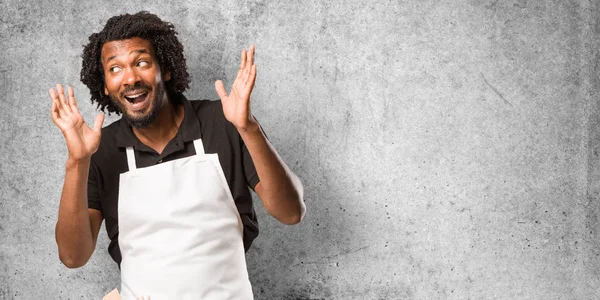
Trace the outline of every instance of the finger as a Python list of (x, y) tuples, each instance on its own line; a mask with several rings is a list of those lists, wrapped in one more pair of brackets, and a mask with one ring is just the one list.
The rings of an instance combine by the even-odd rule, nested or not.
[(215, 83), (215, 89), (220, 99), (223, 100), (227, 98), (227, 94), (223, 83), (221, 80), (217, 80)]
[(53, 100), (57, 97), (56, 93), (53, 88), (50, 88), (49, 90), (49, 94), (52, 100)]
[(249, 53), (247, 61), (247, 65), (248, 69), (250, 69), (254, 62), (254, 60), (255, 46), (252, 44), (249, 49)]
[(65, 120), (64, 122), (63, 118), (65, 114), (59, 107), (59, 103), (58, 99), (53, 99), (52, 104), (51, 111), (51, 115), (53, 123), (54, 123), (62, 132), (65, 125)]
[(67, 113), (70, 113), (71, 111), (66, 99), (64, 90), (61, 84), (57, 84), (57, 86), (56, 90), (58, 94), (58, 98), (59, 98), (62, 109)]
[(240, 71), (245, 69), (246, 64), (246, 51), (244, 48), (241, 53), (240, 64)]
[(254, 63), (251, 68), (251, 70), (249, 76), (247, 85), (250, 87), (250, 91), (252, 91), (252, 89), (255, 83), (256, 75), (256, 66)]
[(93, 126), (93, 130), (96, 132), (100, 133), (102, 128), (103, 123), (105, 116), (104, 114), (100, 114), (96, 116)]
[(254, 64), (250, 65), (249, 64), (248, 71), (244, 76), (243, 80), (244, 84), (244, 86), (248, 86), (249, 85), (253, 86), (255, 81), (256, 73), (256, 65), (253, 63)]
[(52, 101), (57, 103), (56, 104), (57, 110), (60, 106), (60, 104), (57, 93), (56, 92), (53, 88), (50, 88), (49, 91), (50, 96)]
[[(57, 126), (58, 124), (59, 114), (57, 105), (58, 105), (56, 100), (52, 99), (51, 112), (51, 116), (53, 121)], [(51, 91), (53, 92), (52, 88)]]
[(74, 92), (72, 87), (70, 86), (68, 86), (68, 102), (70, 107), (72, 111), (78, 114), (79, 114), (79, 112), (76, 101), (74, 96)]
[(236, 75), (236, 77), (233, 84), (235, 84), (235, 82), (243, 78), (244, 71), (243, 69), (239, 69)]
[(249, 77), (252, 70), (252, 67), (254, 59), (254, 52), (255, 50), (254, 45), (251, 45), (248, 51), (248, 53), (244, 73), (243, 77), (243, 81), (245, 85), (248, 83)]
[(52, 88), (49, 91), (51, 97), (53, 102), (54, 102), (56, 111), (58, 115), (58, 118), (60, 118), (65, 115), (66, 115), (66, 113), (59, 99), (58, 93)]

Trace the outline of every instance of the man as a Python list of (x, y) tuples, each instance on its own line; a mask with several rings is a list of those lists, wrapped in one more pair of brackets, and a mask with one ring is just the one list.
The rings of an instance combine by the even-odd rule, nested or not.
[(254, 46), (242, 51), (239, 71), (228, 95), (221, 80), (214, 82), (220, 101), (188, 101), (182, 94), (189, 82), (182, 46), (172, 25), (147, 12), (112, 17), (101, 32), (92, 34), (83, 54), (82, 81), (90, 89), (92, 101), (102, 110), (122, 114), (122, 119), (104, 128), (102, 113), (96, 117), (93, 127), (87, 126), (79, 113), (72, 88), (68, 88), (67, 97), (61, 85), (49, 90), (52, 100), (51, 117), (64, 135), (69, 153), (56, 230), (56, 238), (61, 261), (69, 268), (83, 267), (93, 253), (101, 222), (106, 219), (106, 229), (110, 240), (109, 253), (121, 269), (121, 292), (125, 300), (148, 295), (154, 299), (252, 299), (252, 293), (247, 273), (244, 253), (259, 233), (248, 186), (255, 190), (269, 213), (284, 224), (296, 224), (302, 219), (305, 209), (302, 199), (303, 189), (299, 180), (282, 161), (268, 141), (251, 113), (250, 98), (256, 76), (256, 66), (253, 59)]

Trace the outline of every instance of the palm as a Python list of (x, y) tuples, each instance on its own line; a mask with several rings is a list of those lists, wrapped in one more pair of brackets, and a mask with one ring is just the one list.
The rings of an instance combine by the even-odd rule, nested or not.
[(59, 126), (63, 132), (64, 136), (67, 141), (67, 147), (70, 155), (74, 158), (80, 158), (91, 155), (97, 150), (99, 144), (101, 133), (93, 130), (85, 123), (79, 114), (78, 118), (64, 120), (64, 124)]
[(242, 50), (240, 66), (236, 77), (228, 96), (223, 84), (219, 79), (215, 84), (216, 90), (222, 102), (223, 110), (226, 119), (233, 124), (239, 129), (245, 129), (255, 121), (251, 114), (250, 103), (250, 97), (254, 84), (256, 76), (256, 66), (253, 59), (254, 50), (254, 46), (251, 45), (247, 54), (245, 50)]
[(99, 145), (101, 134), (101, 127), (104, 116), (102, 115), (97, 116), (94, 124), (94, 128), (90, 128), (84, 121), (78, 110), (72, 88), (68, 88), (68, 103), (64, 95), (64, 91), (61, 85), (57, 85), (56, 93), (52, 88), (49, 92), (53, 102), (52, 107), (52, 117), (53, 121), (62, 132), (66, 140), (69, 156), (74, 159), (81, 159), (91, 156), (97, 149)]

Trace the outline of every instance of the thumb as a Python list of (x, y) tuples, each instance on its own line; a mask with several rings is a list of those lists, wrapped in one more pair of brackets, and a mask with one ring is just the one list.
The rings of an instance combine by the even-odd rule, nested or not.
[(221, 100), (222, 100), (225, 98), (227, 98), (227, 94), (223, 83), (221, 80), (217, 80), (216, 82), (215, 80), (215, 88), (217, 93)]
[(101, 132), (101, 130), (105, 115), (104, 114), (100, 114), (98, 115), (97, 115), (94, 122), (93, 129), (96, 132)]

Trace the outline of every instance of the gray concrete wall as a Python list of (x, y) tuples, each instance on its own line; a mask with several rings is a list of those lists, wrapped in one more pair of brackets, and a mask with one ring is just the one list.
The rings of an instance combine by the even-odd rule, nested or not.
[(258, 79), (253, 96), (253, 110), (282, 157), (304, 181), (308, 216), (296, 227), (280, 225), (256, 202), (262, 233), (247, 256), (249, 271), (257, 299), (598, 299), (600, 295), (600, 197), (599, 26), (599, 1), (460, 0), (456, 1), (205, 1), (164, 1), (157, 5), (140, 1), (106, 1), (102, 4), (73, 1), (0, 1), (0, 6), (0, 225), (0, 299), (97, 299), (119, 284), (118, 270), (106, 253), (107, 238), (103, 227), (95, 254), (85, 267), (71, 271), (59, 263), (53, 234), (67, 153), (61, 133), (50, 121), (48, 89), (58, 82), (73, 85), (85, 118), (91, 122), (96, 113), (79, 78), (81, 45), (114, 14), (148, 10), (175, 24), (184, 45), (193, 82), (187, 94), (190, 98), (217, 98), (212, 85), (216, 78), (232, 82), (240, 49), (252, 42), (257, 46)]

